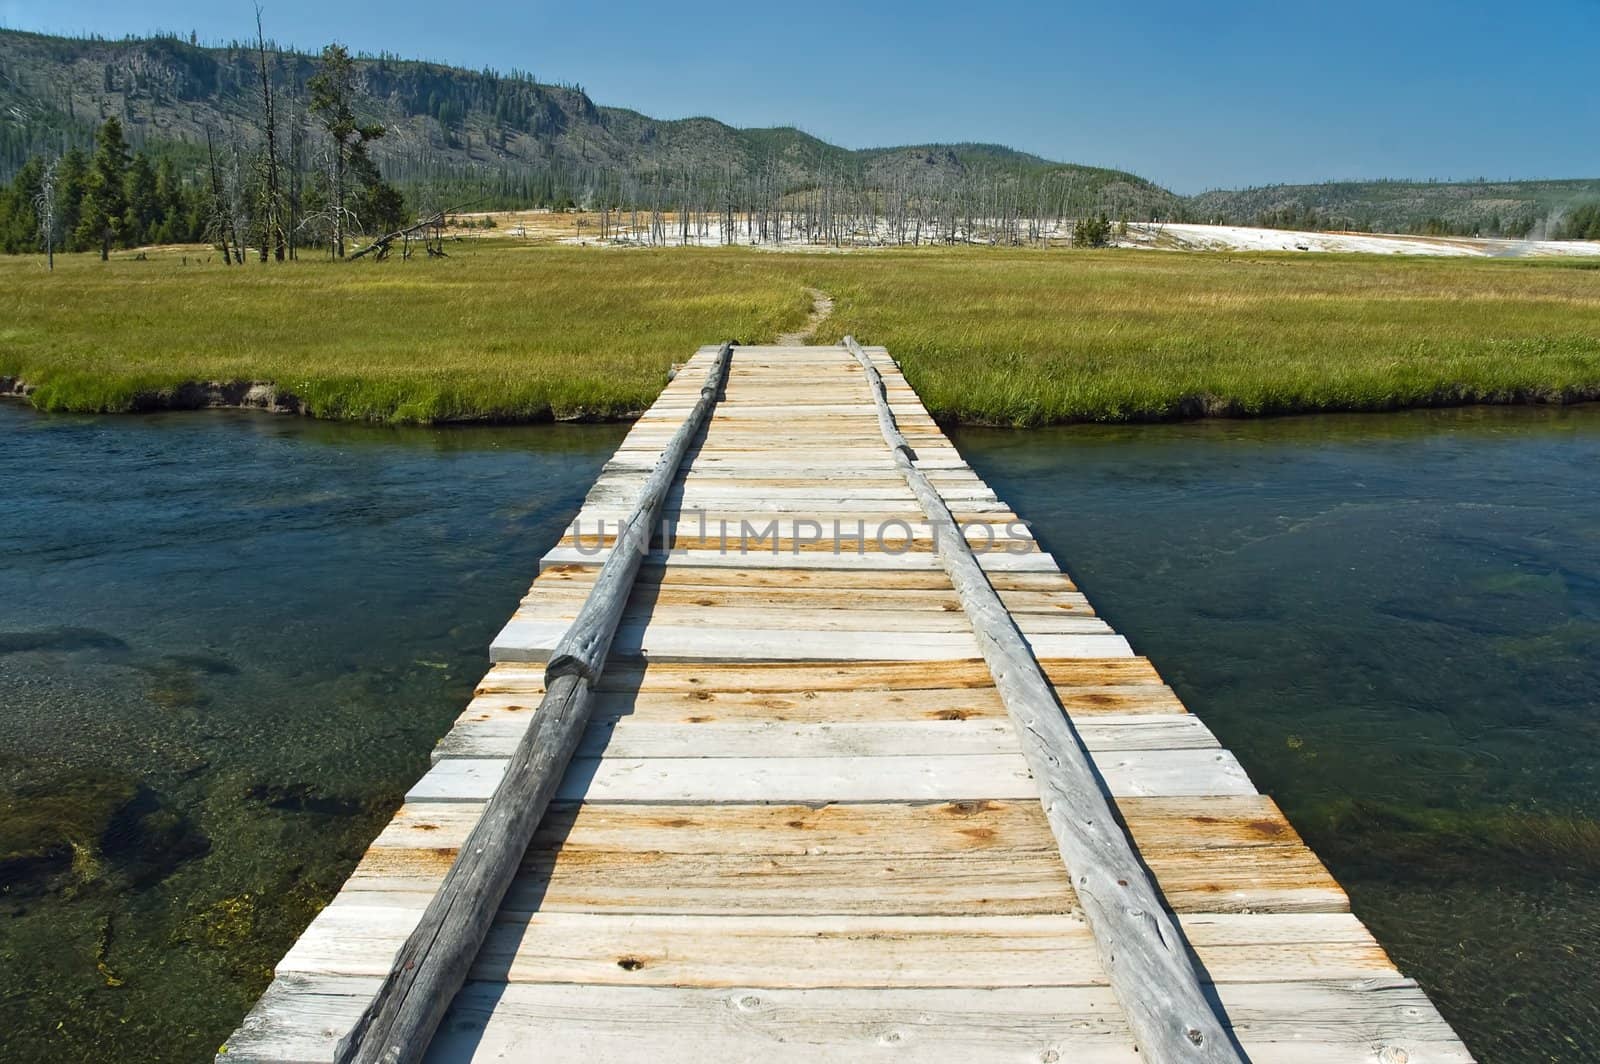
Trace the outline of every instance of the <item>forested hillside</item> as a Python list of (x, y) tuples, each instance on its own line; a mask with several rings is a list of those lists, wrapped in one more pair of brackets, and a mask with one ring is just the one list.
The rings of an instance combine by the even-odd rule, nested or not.
[(1184, 206), (1190, 220), (1294, 229), (1408, 233), (1439, 235), (1564, 239), (1573, 237), (1567, 216), (1600, 199), (1600, 179), (1491, 182), (1376, 181), (1270, 186), (1240, 190), (1207, 192), (1189, 199)]
[[(664, 183), (670, 198), (732, 180), (793, 187), (822, 181), (841, 186), (915, 180), (923, 184), (1005, 179), (1035, 186), (1047, 179), (1054, 201), (1077, 208), (1138, 217), (1175, 210), (1177, 196), (1121, 171), (1054, 163), (1009, 149), (983, 145), (922, 146), (850, 152), (792, 128), (737, 129), (708, 117), (663, 121), (626, 109), (597, 106), (580, 87), (540, 83), (531, 72), (472, 71), (390, 56), (354, 57), (362, 120), (383, 124), (387, 133), (372, 145), (372, 156), (387, 177), (406, 189), (427, 183), (449, 195), (475, 196), (506, 205), (551, 205), (637, 196), (645, 186)], [(119, 117), (130, 145), (198, 169), (208, 131), (219, 141), (256, 145), (264, 120), (257, 50), (253, 42), (206, 48), (172, 37), (117, 41), (72, 39), (0, 30), (0, 181), (10, 180), (30, 155), (76, 146), (89, 149), (95, 129), (108, 117)], [(317, 57), (278, 50), (268, 44), (268, 72), (286, 131), (307, 124), (307, 85), (317, 69)]]
[[(474, 71), (387, 55), (352, 56), (349, 68), (352, 127), (375, 132), (360, 138), (362, 209), (334, 207), (341, 226), (367, 232), (400, 213), (449, 207), (614, 206), (714, 214), (806, 212), (799, 229), (828, 241), (844, 230), (889, 225), (903, 241), (972, 239), (980, 221), (991, 223), (982, 238), (1013, 240), (1053, 219), (1177, 220), (1300, 229), (1524, 237), (1571, 238), (1594, 232), (1600, 180), (1488, 182), (1348, 182), (1212, 191), (1186, 199), (1124, 171), (1055, 162), (996, 145), (959, 144), (847, 150), (792, 128), (738, 129), (708, 117), (661, 121), (635, 111), (596, 105), (580, 86), (543, 84), (531, 72)], [(337, 240), (336, 226), (306, 223), (327, 215), (335, 186), (329, 120), (313, 106), (313, 85), (325, 57), (283, 51), (258, 38), (214, 48), (170, 36), (116, 41), (56, 37), (0, 30), (0, 189), (11, 183), (10, 221), (0, 194), (0, 242), (13, 251), (33, 244), (31, 201), (48, 161), (55, 160), (69, 192), (86, 179), (97, 133), (114, 118), (130, 154), (129, 196), (167, 204), (148, 225), (124, 225), (115, 240), (211, 239), (226, 227), (254, 246), (261, 224), (294, 225), (308, 241)], [(85, 232), (69, 228), (61, 233), (68, 246), (93, 246)], [(268, 145), (267, 98), (274, 101), (275, 143)], [(284, 189), (265, 187), (281, 171)], [(278, 209), (290, 218), (262, 218)], [(402, 204), (384, 186), (405, 194)]]

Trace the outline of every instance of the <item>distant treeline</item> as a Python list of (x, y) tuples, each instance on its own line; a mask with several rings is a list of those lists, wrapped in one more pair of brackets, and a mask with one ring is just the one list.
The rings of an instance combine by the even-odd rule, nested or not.
[[(11, 254), (42, 249), (47, 236), (57, 250), (83, 251), (100, 249), (109, 232), (112, 246), (127, 247), (156, 243), (189, 243), (204, 240), (209, 209), (208, 196), (192, 182), (183, 180), (171, 155), (154, 162), (142, 151), (129, 155), (118, 119), (112, 118), (101, 128), (100, 145), (93, 157), (76, 147), (52, 161), (37, 155), (28, 159), (9, 186), (0, 186), (0, 249)], [(52, 194), (55, 202), (48, 209), (44, 201)], [(52, 207), (54, 219), (45, 218)]]
[(6, 251), (98, 250), (104, 259), (112, 249), (151, 243), (208, 241), (217, 244), (225, 262), (242, 262), (249, 247), (263, 260), (294, 258), (302, 246), (324, 246), (335, 256), (345, 255), (347, 235), (365, 230), (388, 231), (405, 223), (408, 213), (403, 194), (382, 177), (367, 148), (386, 133), (385, 126), (357, 119), (358, 87), (353, 60), (342, 46), (330, 45), (306, 83), (307, 100), (299, 120), (285, 114), (271, 79), (265, 40), (258, 45), (260, 103), (265, 120), (258, 136), (246, 138), (231, 130), (225, 139), (206, 129), (204, 162), (182, 173), (173, 153), (154, 159), (144, 151), (130, 151), (121, 119), (111, 115), (95, 131), (93, 156), (72, 145), (58, 156), (35, 154), (26, 159), (9, 186), (0, 186), (0, 248)]
[[(268, 195), (262, 162), (232, 143), (213, 148), (209, 166), (183, 172), (173, 154), (129, 150), (120, 121), (112, 116), (97, 130), (93, 154), (73, 146), (57, 157), (30, 156), (9, 185), (0, 185), (0, 252), (21, 253), (47, 250), (102, 252), (154, 244), (210, 242), (228, 246), (236, 257), (246, 248), (270, 248), (271, 212), (256, 209)], [(317, 173), (294, 172), (282, 196), (287, 217), (282, 238), (287, 249), (328, 243), (333, 190)], [(400, 226), (407, 216), (403, 195), (371, 174), (349, 201), (349, 213), (382, 229)]]
[[(1528, 238), (1544, 219), (1544, 213), (1531, 205), (1505, 214), (1490, 212), (1482, 217), (1451, 219), (1436, 215), (1382, 227), (1388, 230), (1431, 236)], [(1380, 231), (1370, 218), (1305, 204), (1296, 204), (1259, 211), (1244, 221), (1261, 228), (1315, 232), (1369, 232)], [(1212, 224), (1231, 225), (1241, 224), (1241, 219), (1231, 213), (1195, 214), (1194, 220)], [(1550, 239), (1565, 239), (1551, 232)]]
[[(1564, 214), (1557, 214), (1557, 221), (1550, 222), (1546, 213), (1531, 205), (1508, 211), (1489, 211), (1478, 218), (1452, 219), (1435, 214), (1408, 226), (1396, 226), (1426, 237), (1502, 237), (1517, 241), (1539, 236), (1551, 240), (1600, 240), (1600, 203), (1591, 203)], [(1373, 232), (1372, 223), (1308, 206), (1288, 206), (1256, 214), (1255, 223), (1263, 229), (1300, 229), (1309, 231)], [(1548, 221), (1545, 232), (1535, 232)]]
[(1208, 191), (1186, 199), (1184, 209), (1192, 221), (1314, 231), (1392, 232), (1434, 236), (1490, 237), (1516, 239), (1572, 239), (1578, 230), (1569, 221), (1580, 207), (1600, 199), (1600, 179), (1564, 179), (1497, 182), (1481, 179), (1464, 182), (1382, 180)]

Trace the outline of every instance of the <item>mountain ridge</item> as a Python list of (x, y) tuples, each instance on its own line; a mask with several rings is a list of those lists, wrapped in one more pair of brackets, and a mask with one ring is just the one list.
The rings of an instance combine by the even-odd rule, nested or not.
[[(597, 105), (580, 86), (543, 84), (522, 72), (477, 71), (381, 54), (356, 58), (366, 117), (383, 123), (390, 132), (372, 146), (375, 159), (398, 181), (516, 178), (522, 189), (546, 199), (559, 198), (562, 185), (593, 188), (602, 173), (656, 169), (679, 172), (731, 169), (745, 178), (766, 173), (793, 184), (815, 180), (831, 172), (850, 172), (880, 182), (921, 170), (948, 175), (995, 167), (1080, 183), (1089, 206), (1139, 215), (1174, 211), (1178, 196), (1124, 170), (1053, 161), (1000, 145), (970, 143), (845, 149), (791, 126), (739, 128), (708, 116), (660, 120), (630, 108)], [(115, 41), (0, 31), (0, 179), (15, 171), (27, 155), (65, 140), (85, 146), (94, 125), (115, 114), (134, 145), (167, 144), (197, 154), (209, 129), (220, 136), (254, 133), (261, 123), (258, 58), (254, 48), (238, 43), (208, 48), (169, 36)], [(269, 73), (293, 120), (317, 59), (304, 53), (268, 51)]]
[[(1153, 218), (1278, 227), (1526, 237), (1553, 233), (1568, 210), (1600, 199), (1600, 179), (1443, 182), (1381, 179), (1216, 189), (1185, 197), (1126, 170), (1050, 159), (1002, 144), (970, 142), (846, 149), (793, 126), (736, 127), (708, 115), (659, 120), (633, 108), (596, 104), (580, 84), (543, 84), (524, 71), (477, 70), (380, 53), (356, 57), (367, 116), (389, 127), (372, 151), (387, 175), (403, 185), (432, 184), (506, 204), (583, 202), (629, 181), (634, 192), (669, 173), (680, 188), (686, 175), (716, 175), (799, 187), (837, 180), (873, 187), (953, 182), (979, 175), (1003, 175), (1054, 209), (1139, 220)], [(71, 144), (86, 147), (96, 124), (116, 114), (133, 142), (199, 166), (207, 132), (222, 138), (257, 138), (261, 123), (258, 54), (247, 44), (200, 45), (176, 36), (77, 38), (0, 29), (0, 181), (7, 180), (29, 155)], [(305, 124), (305, 84), (317, 66), (315, 55), (269, 48), (269, 71), (289, 122)]]

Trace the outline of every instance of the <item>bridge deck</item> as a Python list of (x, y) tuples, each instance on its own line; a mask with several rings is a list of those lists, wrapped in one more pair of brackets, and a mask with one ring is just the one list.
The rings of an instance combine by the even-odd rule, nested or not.
[[(583, 1060), (641, 1052), (653, 1061), (849, 1061), (938, 1054), (971, 1061), (1138, 1061), (1019, 748), (959, 601), (935, 559), (923, 515), (883, 442), (864, 374), (843, 347), (736, 348), (725, 396), (668, 501), (674, 532), (645, 562), (614, 644), (593, 721), (468, 979), (432, 1046), (430, 1060)], [(1250, 1058), (1258, 1062), (1467, 1061), (1468, 1051), (1349, 910), (1345, 895), (1271, 802), (1126, 641), (1110, 629), (946, 440), (883, 349), (866, 349), (887, 380), (898, 422), (976, 549), (995, 541), (980, 559), (1070, 713)], [(711, 348), (703, 349), (632, 430), (593, 488), (572, 533), (547, 555), (530, 592), (493, 646), (494, 665), (421, 779), (335, 899), (277, 966), (275, 981), (229, 1044), (225, 1060), (325, 1061), (381, 981), (487, 799), (543, 691), (541, 663), (582, 604), (604, 555), (600, 521), (614, 531), (660, 450), (695, 399)]]

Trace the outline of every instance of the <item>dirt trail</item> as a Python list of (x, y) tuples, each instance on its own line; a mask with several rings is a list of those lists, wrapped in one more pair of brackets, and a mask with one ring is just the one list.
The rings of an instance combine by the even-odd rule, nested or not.
[(834, 307), (833, 299), (823, 291), (813, 288), (807, 290), (813, 300), (813, 308), (805, 324), (804, 328), (798, 331), (780, 334), (777, 339), (777, 344), (781, 346), (798, 346), (810, 343), (821, 323), (828, 318)]

